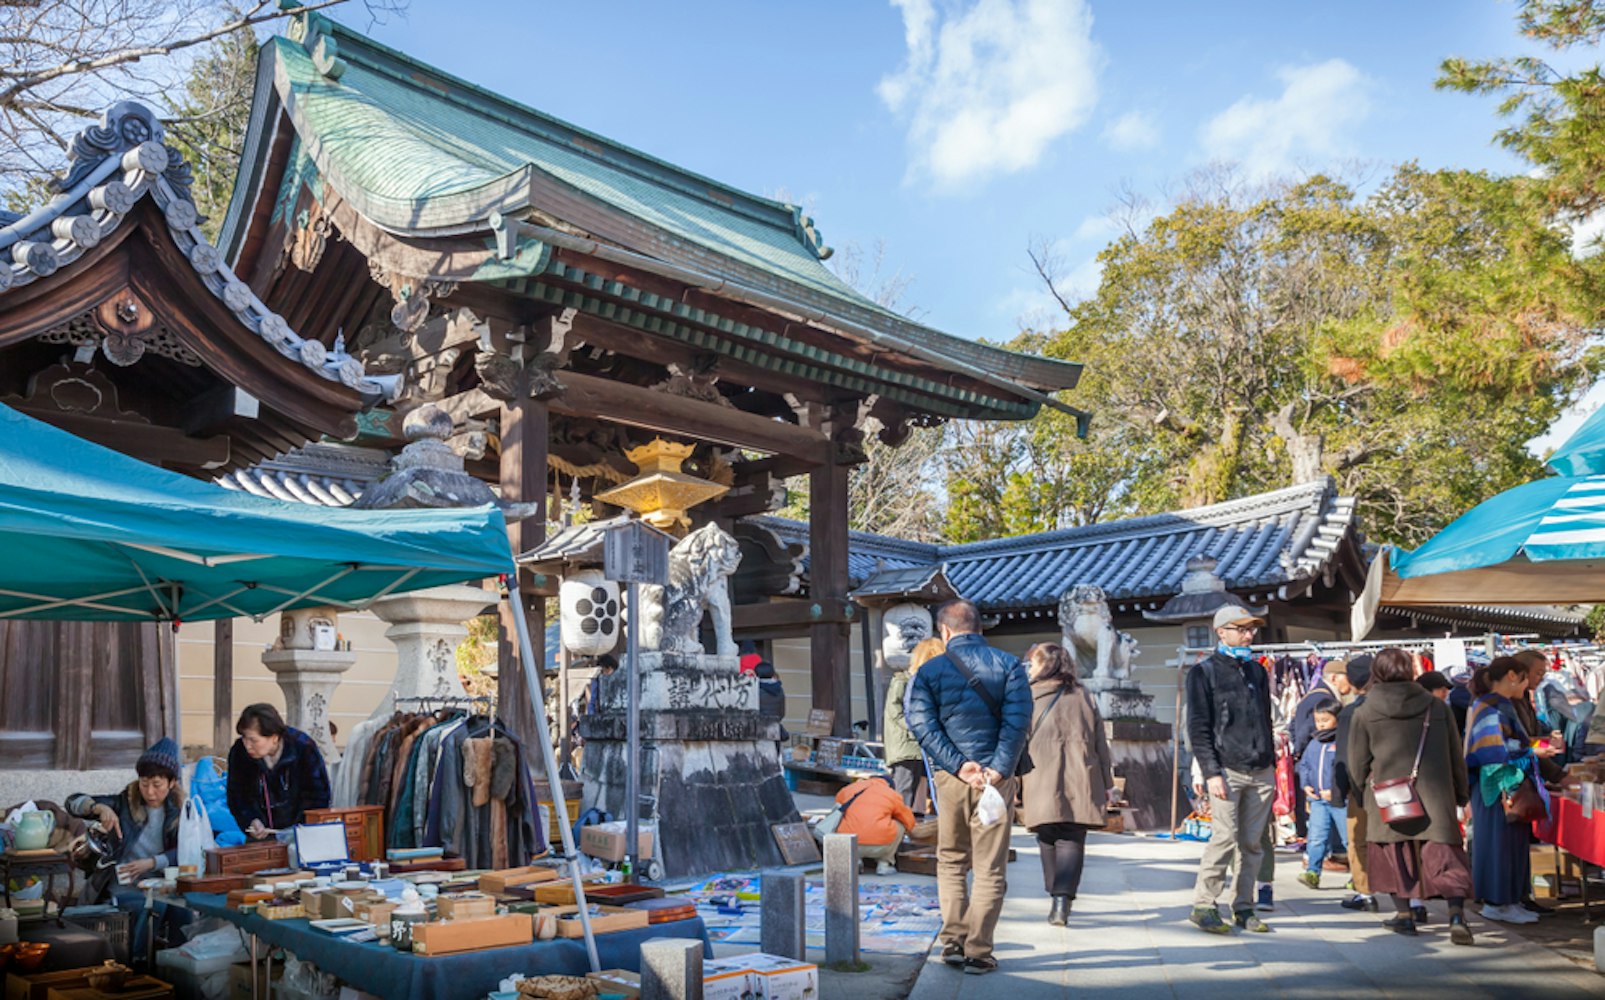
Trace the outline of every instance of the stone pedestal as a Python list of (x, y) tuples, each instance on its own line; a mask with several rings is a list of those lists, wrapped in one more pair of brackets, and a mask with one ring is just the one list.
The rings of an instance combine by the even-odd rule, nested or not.
[(371, 612), (391, 625), (384, 634), (397, 646), (398, 664), (394, 682), (370, 718), (379, 719), (392, 713), (396, 698), (434, 697), (467, 697), (457, 673), (455, 651), (468, 634), (466, 623), (498, 602), (496, 592), (464, 585), (451, 585), (382, 598), (372, 603)]
[[(757, 715), (757, 678), (740, 674), (736, 656), (640, 653), (640, 819), (657, 824), (657, 855), (668, 878), (784, 865), (770, 825), (800, 820), (782, 771), (777, 748), (779, 725)], [(581, 770), (586, 785), (584, 808), (600, 808), (619, 820), (626, 817), (627, 676), (624, 669), (600, 678), (598, 712), (581, 719), (580, 732), (585, 741)]]
[(1177, 800), (1180, 808), (1178, 815), (1185, 816), (1191, 807), (1181, 795), (1173, 771), (1174, 762), (1171, 725), (1153, 720), (1115, 719), (1109, 721), (1106, 716), (1105, 728), (1115, 775), (1125, 779), (1125, 798), (1132, 806), (1131, 821), (1136, 830), (1164, 830), (1171, 821), (1172, 800)]
[(1093, 697), (1104, 720), (1135, 720), (1152, 721), (1154, 717), (1153, 705), (1154, 697), (1143, 692), (1141, 687), (1128, 678), (1113, 678), (1091, 677), (1081, 682)]
[(263, 652), (262, 659), (285, 694), (286, 706), (285, 720), (292, 727), (304, 731), (317, 742), (327, 765), (333, 765), (341, 759), (329, 730), (329, 707), (334, 689), (339, 685), (342, 676), (356, 661), (356, 653), (335, 650), (291, 649), (275, 649)]

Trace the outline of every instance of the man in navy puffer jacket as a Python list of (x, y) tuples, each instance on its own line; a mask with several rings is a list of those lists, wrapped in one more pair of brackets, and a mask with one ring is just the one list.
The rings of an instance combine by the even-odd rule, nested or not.
[[(981, 636), (978, 609), (968, 601), (952, 601), (938, 610), (937, 625), (948, 652), (923, 664), (909, 685), (906, 721), (936, 773), (938, 824), (937, 876), (943, 924), (939, 937), (944, 961), (974, 975), (994, 971), (993, 936), (1006, 892), (1006, 869), (1016, 785), (1015, 772), (1032, 716), (1032, 697), (1026, 670), (1016, 656), (989, 646)], [(989, 784), (996, 786), (1006, 805), (1002, 820), (985, 827), (976, 816), (976, 805)], [(965, 880), (968, 871), (974, 871), (973, 899)]]

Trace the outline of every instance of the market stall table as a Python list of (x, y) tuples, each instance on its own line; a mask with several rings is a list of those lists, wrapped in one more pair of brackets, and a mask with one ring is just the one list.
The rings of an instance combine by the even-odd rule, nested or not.
[(1537, 839), (1552, 844), (1559, 850), (1577, 859), (1583, 867), (1580, 882), (1585, 921), (1590, 919), (1588, 892), (1587, 866), (1605, 867), (1605, 817), (1600, 810), (1595, 810), (1593, 815), (1585, 817), (1581, 803), (1554, 793), (1550, 795), (1551, 817), (1534, 823), (1534, 834)]
[[(189, 905), (198, 913), (224, 919), (271, 946), (283, 948), (358, 989), (392, 1000), (421, 997), (480, 999), (496, 989), (501, 979), (513, 973), (583, 975), (590, 971), (583, 940), (563, 939), (430, 958), (396, 950), (387, 944), (348, 942), (311, 928), (307, 919), (270, 920), (228, 908), (222, 895), (196, 893), (189, 896)], [(705, 957), (712, 958), (711, 944), (701, 918), (652, 925), (643, 929), (597, 935), (596, 943), (602, 968), (639, 969), (641, 944), (656, 938), (689, 938), (702, 940)]]

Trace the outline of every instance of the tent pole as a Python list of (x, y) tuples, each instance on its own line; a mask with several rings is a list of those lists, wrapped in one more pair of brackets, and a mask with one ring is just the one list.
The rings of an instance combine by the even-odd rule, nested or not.
[(625, 857), (629, 859), (632, 879), (644, 881), (639, 854), (640, 774), (640, 678), (638, 656), (639, 638), (638, 623), (642, 615), (638, 614), (640, 585), (632, 579), (628, 584), (627, 655), (626, 659), (627, 681), (627, 721), (625, 819), (626, 826)]
[(591, 970), (598, 973), (601, 968), (589, 917), (588, 904), (578, 867), (572, 829), (567, 821), (568, 814), (559, 771), (546, 720), (544, 679), (529, 655), (533, 644), (515, 572), (505, 577), (510, 614), (514, 621), (518, 642), (518, 655), (534, 710), (537, 737), (553, 802), (553, 822), (559, 826), (564, 854), (568, 864)]

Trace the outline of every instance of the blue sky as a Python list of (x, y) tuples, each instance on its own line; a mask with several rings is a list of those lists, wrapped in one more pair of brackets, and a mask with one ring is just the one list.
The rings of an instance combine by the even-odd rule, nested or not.
[[(1189, 171), (1213, 161), (1233, 161), (1251, 176), (1307, 172), (1362, 163), (1374, 178), (1400, 160), (1512, 172), (1524, 166), (1489, 141), (1497, 124), (1490, 101), (1432, 89), (1442, 58), (1506, 54), (1517, 48), (1513, 4), (1496, 0), (1319, 3), (1083, 3), (1078, 0), (817, 0), (810, 2), (511, 4), (477, 0), (413, 0), (406, 16), (369, 29), (380, 41), (574, 123), (742, 188), (804, 203), (833, 247), (884, 248), (884, 269), (909, 281), (899, 305), (949, 333), (1000, 340), (1017, 333), (1021, 321), (1052, 317), (1025, 252), (1032, 239), (1050, 240), (1063, 258), (1069, 287), (1084, 291), (1096, 286), (1094, 256), (1110, 236), (1104, 219), (1123, 188), (1162, 204)], [(338, 14), (360, 28), (356, 5)]]

